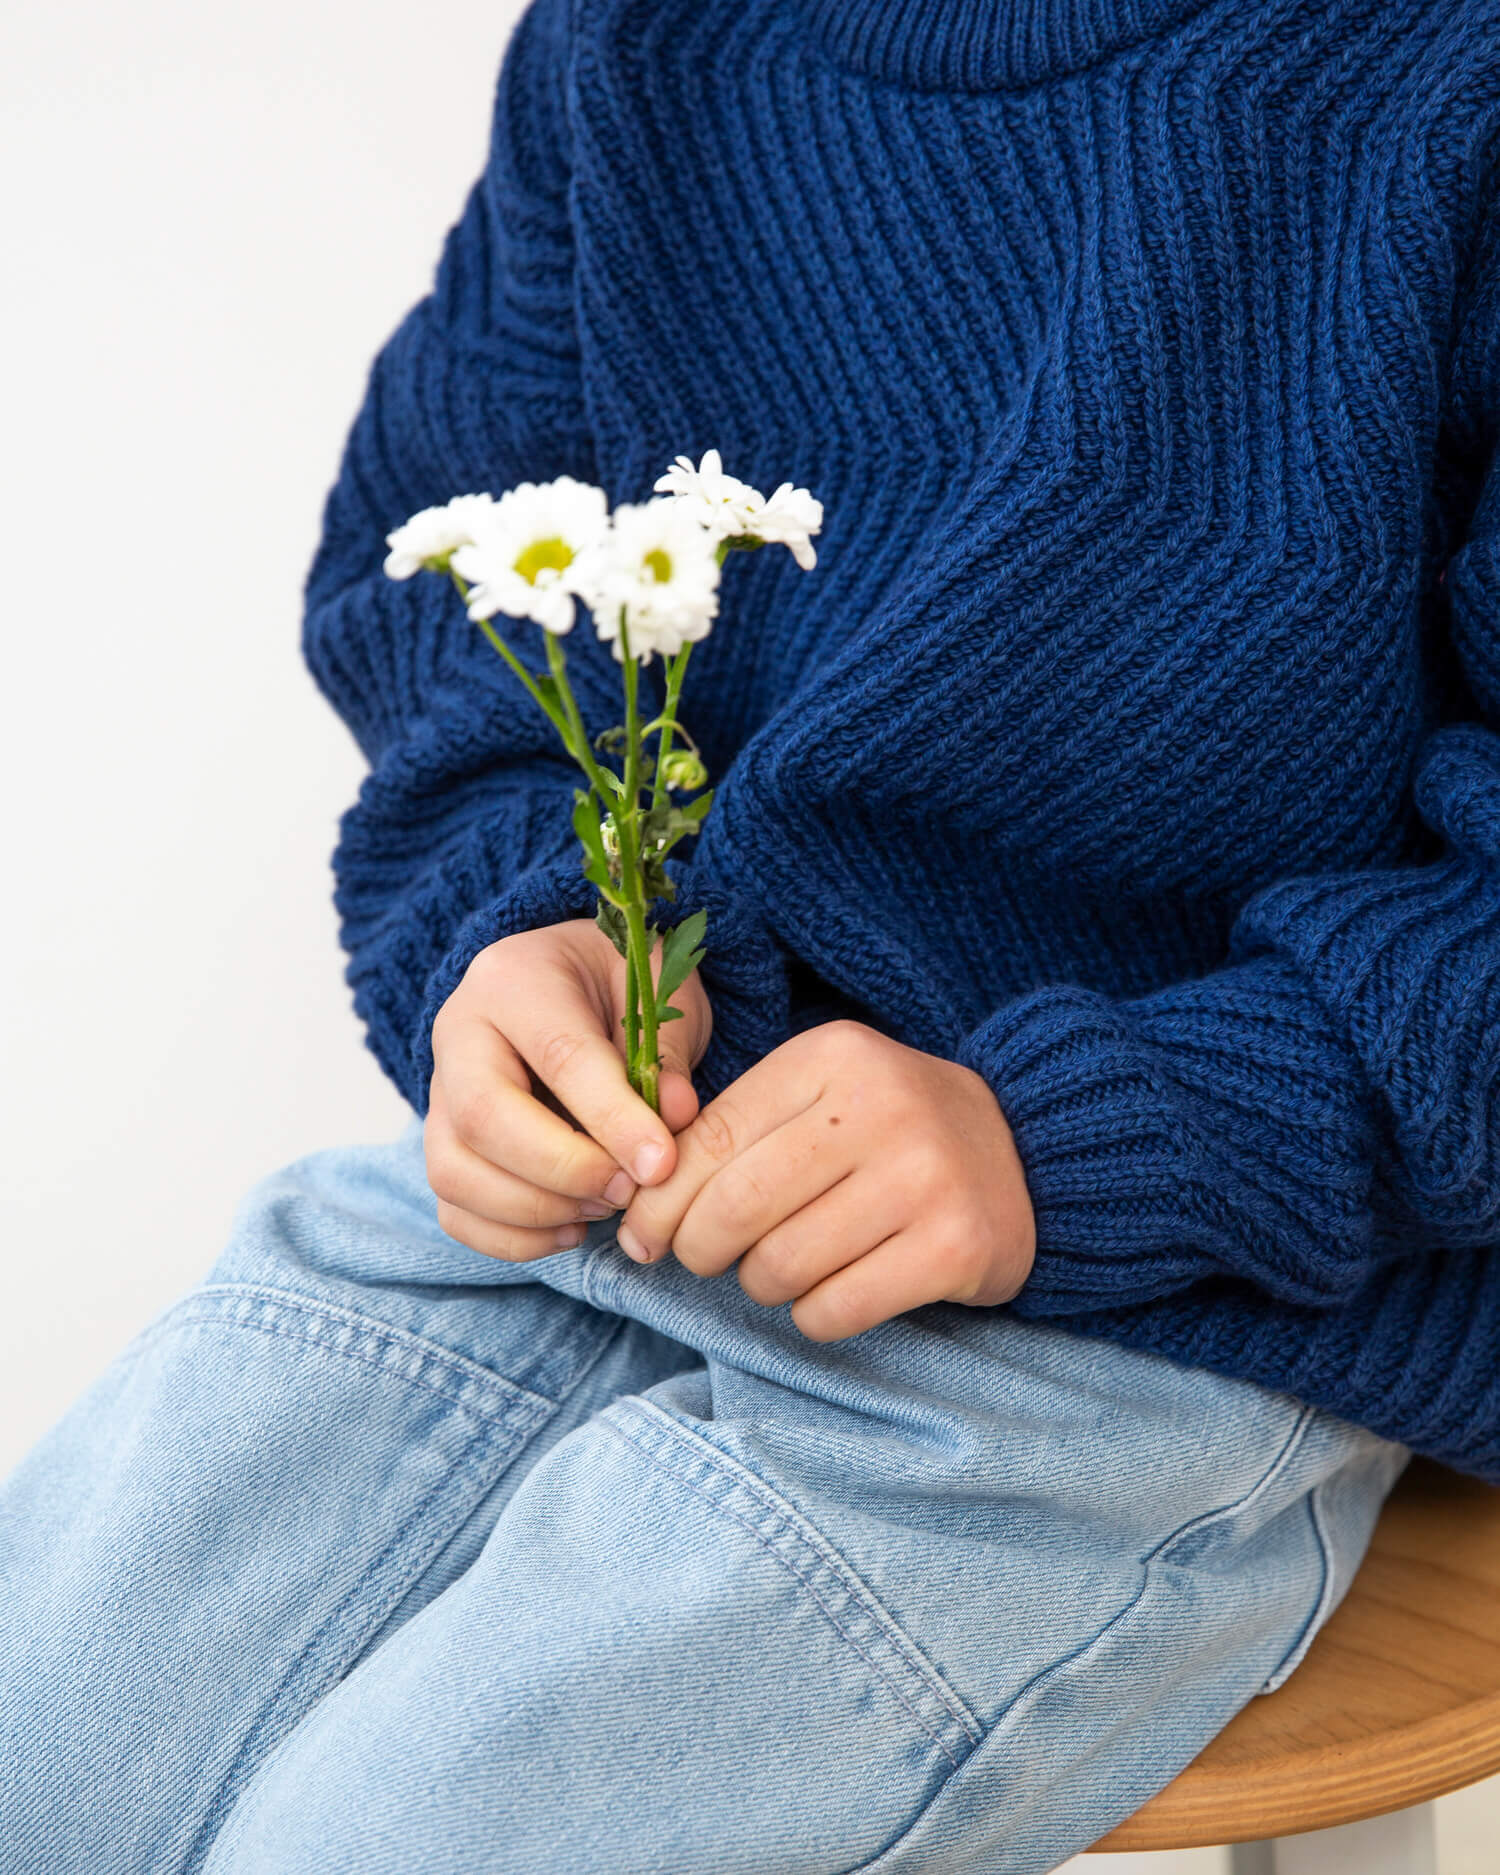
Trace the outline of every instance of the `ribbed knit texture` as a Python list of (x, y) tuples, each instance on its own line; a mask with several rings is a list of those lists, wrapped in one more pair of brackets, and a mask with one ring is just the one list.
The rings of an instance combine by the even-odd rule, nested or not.
[[(307, 656), (372, 763), (335, 858), (351, 981), (377, 1055), (419, 1110), (426, 1102), (432, 1016), (483, 944), (591, 908), (566, 815), (573, 779), (538, 715), (439, 581), (383, 579), (383, 534), (423, 504), (567, 471), (639, 500), (672, 454), (718, 445), (732, 470), (763, 486), (791, 476), (827, 503), (820, 568), (805, 576), (778, 550), (731, 564), (721, 620), (691, 663), (684, 710), (720, 790), (669, 917), (707, 903), (715, 1034), (698, 1079), (708, 1098), (803, 1023), (843, 1011), (984, 1075), (1013, 1126), (1037, 1214), (1038, 1259), (1014, 1310), (1279, 1387), (1488, 1477), (1500, 1475), (1500, 0), (535, 0), (506, 56), (490, 161), (445, 249), (435, 284), (375, 363), (308, 585)], [(589, 724), (618, 720), (618, 670), (585, 626), (567, 644)]]

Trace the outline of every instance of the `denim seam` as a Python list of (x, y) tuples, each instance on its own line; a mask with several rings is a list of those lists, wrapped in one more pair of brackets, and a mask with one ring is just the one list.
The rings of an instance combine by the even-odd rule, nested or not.
[[(1303, 1405), (1280, 1448), (1259, 1480), (1235, 1500), (1187, 1520), (1143, 1557), (1141, 1579), (1133, 1595), (1098, 1630), (1070, 1652), (1049, 1663), (1020, 1688), (992, 1722), (981, 1742), (985, 1746), (996, 1740), (1023, 1703), (1053, 1677), (1068, 1668), (1110, 1636), (1143, 1601), (1152, 1583), (1155, 1563), (1166, 1558), (1170, 1547), (1198, 1528), (1229, 1517), (1251, 1505), (1285, 1469), (1305, 1439), (1316, 1409)], [(920, 1824), (941, 1799), (951, 1779), (945, 1778), (940, 1786), (926, 1797), (902, 1830), (870, 1858), (841, 1875), (877, 1875), (884, 1862)]]
[[(852, 1568), (789, 1503), (767, 1489), (764, 1483), (668, 1413), (638, 1396), (618, 1400), (600, 1416), (605, 1425), (725, 1516), (743, 1527), (774, 1561), (800, 1581), (833, 1627), (890, 1689), (918, 1725), (936, 1743), (955, 1769), (984, 1735), (980, 1723)], [(826, 1583), (821, 1591), (812, 1571), (784, 1553), (745, 1512), (704, 1487), (707, 1476), (729, 1491), (754, 1499), (785, 1545), (804, 1553), (803, 1559), (834, 1578), (845, 1600), (864, 1615), (863, 1634), (829, 1601)], [(620, 1420), (626, 1414), (656, 1420), (659, 1445)], [(663, 1452), (676, 1449), (685, 1460), (689, 1445), (701, 1448), (696, 1467), (669, 1463)], [(965, 1748), (956, 1752), (949, 1740), (954, 1729), (962, 1731)], [(921, 1690), (914, 1698), (902, 1680), (916, 1680)]]
[[(393, 1561), (444, 1497), (459, 1497), (455, 1517), (439, 1519), (424, 1543), (410, 1550), (371, 1613), (376, 1626), (398, 1605), (454, 1532), (544, 1421), (557, 1412), (627, 1325), (622, 1320), (579, 1368), (563, 1398), (555, 1402), (521, 1388), (434, 1344), (355, 1313), (306, 1301), (292, 1292), (223, 1284), (211, 1298), (219, 1305), (199, 1312), (197, 1320), (221, 1322), (355, 1361), (438, 1397), (472, 1426), (467, 1443), (326, 1616), (285, 1672), (222, 1775), (188, 1851), (184, 1869), (198, 1869), (209, 1854), (245, 1783), (241, 1769), (291, 1706), (299, 1703), (303, 1714), (343, 1675), (338, 1661), (346, 1655), (335, 1643), (371, 1581), (393, 1572)], [(476, 1411), (471, 1402), (314, 1335), (296, 1334), (222, 1305), (232, 1298), (266, 1311), (326, 1316), (389, 1345), (416, 1347), (427, 1357), (490, 1386), (508, 1402), (510, 1413)], [(149, 1335), (192, 1313), (187, 1302), (164, 1317)]]
[[(216, 1322), (313, 1347), (387, 1375), (482, 1418), (507, 1425), (516, 1406), (526, 1406), (537, 1414), (552, 1412), (559, 1402), (526, 1388), (434, 1342), (368, 1316), (285, 1291), (250, 1285), (217, 1285), (197, 1290), (144, 1332), (134, 1345), (139, 1350), (164, 1333), (187, 1324)], [(447, 1385), (376, 1357), (377, 1348), (389, 1357), (402, 1353), (444, 1376)], [(352, 1331), (358, 1341), (341, 1343), (309, 1328), (311, 1322)], [(475, 1393), (496, 1396), (493, 1406), (472, 1398)]]
[(1308, 1496), (1308, 1511), (1321, 1556), (1322, 1573), (1318, 1597), (1295, 1641), (1259, 1690), (1263, 1695), (1274, 1691), (1291, 1676), (1308, 1650), (1327, 1616), (1335, 1582), (1331, 1542), (1323, 1517), (1322, 1496), (1328, 1482), (1325, 1478)]
[(1188, 1520), (1147, 1554), (1143, 1561), (1148, 1565), (1186, 1537), (1201, 1529), (1225, 1520), (1246, 1509), (1269, 1490), (1277, 1478), (1288, 1466), (1305, 1439), (1316, 1412), (1313, 1407), (1304, 1405), (1299, 1408), (1296, 1418), (1281, 1447), (1259, 1480), (1237, 1499)]
[(659, 1418), (667, 1435), (697, 1446), (703, 1466), (715, 1473), (729, 1472), (745, 1491), (758, 1500), (774, 1526), (811, 1549), (823, 1566), (836, 1575), (918, 1677), (926, 1683), (974, 1742), (983, 1735), (983, 1727), (971, 1710), (843, 1555), (796, 1507), (764, 1478), (702, 1436), (671, 1411), (652, 1401), (627, 1400), (620, 1403)]
[(992, 1737), (1030, 1694), (1046, 1680), (1093, 1648), (1135, 1609), (1150, 1587), (1153, 1565), (1167, 1559), (1172, 1546), (1199, 1529), (1231, 1517), (1250, 1506), (1285, 1468), (1303, 1441), (1314, 1410), (1304, 1406), (1263, 1476), (1238, 1498), (1189, 1519), (1163, 1539), (1142, 1558), (1140, 1582), (1131, 1597), (1097, 1631), (1069, 1653), (1041, 1668), (1013, 1697), (996, 1716), (987, 1734)]
[[(498, 1477), (534, 1428), (528, 1424), (507, 1427), (497, 1420), (474, 1424), (466, 1446), (375, 1555), (290, 1664), (223, 1774), (186, 1858), (185, 1872), (200, 1868), (243, 1787), (241, 1769), (289, 1708), (300, 1704), (300, 1717), (340, 1677), (338, 1649), (327, 1642), (337, 1636), (370, 1583), (390, 1567), (415, 1529), (420, 1529), (441, 1497), (461, 1491), (459, 1515), (466, 1514)], [(385, 1599), (374, 1612), (380, 1618), (399, 1602), (451, 1535), (454, 1520), (444, 1518), (404, 1560), (406, 1565), (387, 1587)], [(449, 1401), (454, 1411), (464, 1411), (459, 1402)]]

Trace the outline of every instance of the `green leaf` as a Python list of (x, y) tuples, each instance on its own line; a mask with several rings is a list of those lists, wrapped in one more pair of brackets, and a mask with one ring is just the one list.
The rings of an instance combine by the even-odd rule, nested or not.
[(571, 823), (590, 861), (596, 861), (608, 880), (608, 866), (597, 804), (593, 793), (574, 788), (575, 805)]
[(700, 908), (668, 932), (663, 942), (657, 992), (658, 1008), (667, 1006), (668, 1000), (682, 985), (706, 953), (700, 947), (706, 931), (707, 911)]
[(706, 816), (712, 804), (714, 791), (710, 789), (701, 795), (679, 808), (677, 812), (694, 827)]
[(681, 1018), (684, 1012), (672, 1006), (668, 1005), (658, 1010), (658, 1025), (663, 1024), (671, 1020)]
[(607, 900), (600, 898), (596, 910), (596, 924), (610, 939), (621, 956), (628, 958), (628, 928), (623, 912)]

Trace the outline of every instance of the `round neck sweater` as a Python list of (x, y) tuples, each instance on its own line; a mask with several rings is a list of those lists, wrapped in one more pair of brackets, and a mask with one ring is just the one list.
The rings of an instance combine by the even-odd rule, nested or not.
[[(533, 0), (504, 59), (488, 163), (446, 240), (433, 288), (380, 350), (333, 489), (307, 591), (306, 656), (371, 762), (334, 857), (350, 981), (373, 1048), (419, 1112), (426, 1105), (432, 1018), (478, 950), (508, 933), (592, 912), (569, 821), (574, 771), (443, 582), (383, 578), (384, 535), (413, 511), (456, 494), (570, 473), (639, 500), (672, 456), (716, 446), (747, 481), (805, 483), (827, 508), (815, 573), (772, 551), (730, 565), (719, 621), (691, 663), (683, 710), (718, 793), (661, 921), (707, 906), (714, 1034), (697, 1079), (707, 1100), (804, 1023), (846, 1013), (984, 1076), (1013, 1128), (1037, 1218), (1037, 1261), (1011, 1310), (1279, 1389), (1500, 1481), (1500, 0)], [(565, 644), (589, 726), (619, 720), (618, 669), (585, 624)]]

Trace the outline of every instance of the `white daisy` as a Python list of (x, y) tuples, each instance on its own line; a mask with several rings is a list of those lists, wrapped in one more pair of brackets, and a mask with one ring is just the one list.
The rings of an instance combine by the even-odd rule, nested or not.
[(469, 583), (468, 615), (477, 622), (500, 612), (514, 618), (530, 618), (555, 635), (567, 634), (575, 622), (575, 601), (583, 559), (608, 528), (607, 502), (603, 490), (565, 476), (544, 484), (522, 483), (503, 494), (469, 542), (453, 555), (452, 568)]
[(769, 499), (753, 487), (723, 472), (721, 453), (710, 448), (696, 468), (689, 457), (680, 455), (654, 485), (656, 490), (682, 503), (718, 540), (746, 538), (788, 546), (799, 566), (808, 571), (817, 563), (810, 537), (822, 529), (823, 507), (807, 490), (783, 482)]
[(489, 494), (483, 493), (457, 496), (444, 505), (420, 511), (385, 537), (390, 551), (383, 565), (386, 575), (397, 580), (409, 578), (421, 570), (446, 571), (453, 551), (472, 542), (496, 505)]
[(665, 657), (706, 636), (718, 608), (719, 567), (715, 539), (686, 506), (671, 497), (640, 504), (623, 504), (615, 510), (611, 526), (594, 547), (580, 576), (581, 589), (593, 611), (600, 638), (612, 644), (615, 660), (624, 663), (619, 627), (623, 608), (632, 657), (645, 664), (656, 651)]
[(784, 482), (751, 514), (749, 532), (767, 544), (787, 545), (800, 569), (810, 571), (816, 564), (816, 553), (810, 538), (822, 529), (823, 505), (805, 489)]
[(686, 454), (676, 457), (672, 466), (654, 484), (655, 491), (674, 497), (720, 540), (747, 531), (751, 506), (764, 500), (752, 486), (723, 473), (721, 453), (716, 449), (706, 451), (698, 468)]

